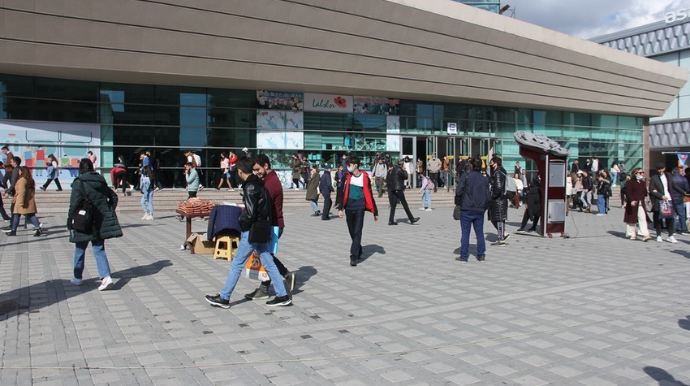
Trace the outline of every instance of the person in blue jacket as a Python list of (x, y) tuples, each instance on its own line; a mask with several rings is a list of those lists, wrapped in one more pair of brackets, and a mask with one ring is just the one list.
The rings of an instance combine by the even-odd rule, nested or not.
[(470, 162), (471, 170), (467, 178), (460, 179), (456, 190), (456, 205), (461, 205), (461, 229), (462, 233), (461, 242), (461, 251), (460, 255), (456, 260), (467, 263), (469, 255), (469, 240), (471, 227), (473, 227), (477, 241), (477, 261), (485, 261), (486, 246), (483, 229), (484, 221), (484, 214), (488, 208), (491, 197), (489, 186), (489, 180), (482, 172), (482, 161), (478, 156)]

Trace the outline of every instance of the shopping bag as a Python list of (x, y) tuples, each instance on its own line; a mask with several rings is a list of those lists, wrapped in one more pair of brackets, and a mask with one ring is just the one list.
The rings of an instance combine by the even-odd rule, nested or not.
[(659, 201), (659, 218), (662, 219), (670, 219), (674, 217), (673, 208), (671, 201), (667, 200), (661, 200), (663, 201)]
[(268, 274), (262, 264), (259, 255), (254, 252), (247, 261), (245, 267), (245, 274), (247, 278), (262, 281), (270, 280)]
[(278, 226), (273, 226), (271, 230), (271, 240), (269, 248), (270, 253), (274, 255), (278, 252), (278, 241), (280, 229)]

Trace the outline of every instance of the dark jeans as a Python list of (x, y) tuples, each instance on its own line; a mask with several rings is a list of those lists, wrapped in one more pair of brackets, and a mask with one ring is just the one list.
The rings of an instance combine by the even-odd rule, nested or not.
[(345, 209), (346, 221), (348, 228), (352, 241), (350, 251), (350, 257), (360, 258), (362, 252), (361, 240), (365, 211), (365, 209), (354, 209), (356, 210)]
[(53, 181), (54, 181), (58, 191), (60, 191), (62, 190), (61, 183), (60, 183), (58, 178), (50, 179), (51, 178), (47, 179), (44, 185), (42, 186), (44, 190), (48, 187), (52, 180)]
[(0, 215), (1, 215), (3, 220), (10, 220), (11, 218), (7, 213), (5, 209), (4, 210), (4, 206), (2, 198), (2, 194), (0, 194)]
[(197, 197), (197, 191), (188, 191), (188, 199), (191, 198)]
[(658, 209), (658, 202), (657, 205), (657, 210), (653, 211), (653, 222), (656, 232), (657, 236), (661, 236), (662, 222), (666, 222), (669, 234), (669, 237), (673, 235), (675, 231), (675, 222), (674, 218), (666, 219), (660, 219), (659, 217), (660, 213)]
[(112, 182), (115, 189), (122, 188), (122, 193), (124, 194), (127, 186), (126, 171), (121, 171), (113, 174), (114, 181), (110, 181)]
[(467, 260), (469, 256), (469, 242), (471, 229), (474, 228), (475, 235), (477, 240), (477, 257), (484, 257), (486, 252), (486, 245), (483, 231), (484, 217), (484, 212), (480, 211), (464, 210), (461, 213), (461, 246), (460, 259)]
[(414, 219), (414, 218), (410, 210), (405, 198), (404, 191), (400, 190), (395, 191), (389, 191), (390, 209), (389, 222), (395, 222), (395, 214), (396, 208), (398, 201), (401, 203), (407, 215), (407, 216), (411, 223)]
[(332, 205), (332, 201), (330, 192), (322, 194), (324, 199), (324, 204), (322, 214), (322, 219), (326, 219), (329, 218), (329, 213), (331, 209)]
[[(40, 224), (37, 217), (33, 213), (31, 214), (25, 214), (25, 218), (26, 220), (30, 220), (36, 229), (40, 229)], [(16, 232), (17, 229), (19, 224), (21, 215), (14, 213), (12, 219), (11, 226), (11, 230)]]

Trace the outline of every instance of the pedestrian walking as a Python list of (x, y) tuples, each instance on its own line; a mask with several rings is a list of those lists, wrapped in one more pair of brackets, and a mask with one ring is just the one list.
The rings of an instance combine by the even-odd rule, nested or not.
[(156, 182), (155, 174), (150, 166), (146, 166), (143, 170), (141, 176), (140, 187), (142, 195), (141, 202), (141, 206), (144, 213), (142, 220), (154, 220), (154, 209), (153, 198), (155, 191), (155, 180)]
[[(70, 281), (73, 285), (82, 286), (85, 255), (87, 246), (91, 243), (97, 266), (100, 284), (97, 290), (101, 291), (111, 289), (114, 283), (111, 277), (111, 271), (105, 249), (105, 239), (121, 237), (123, 234), (115, 212), (118, 201), (118, 196), (113, 190), (109, 188), (104, 178), (94, 171), (93, 163), (86, 157), (79, 162), (79, 174), (72, 183), (72, 187), (67, 222), (67, 227), (70, 233), (69, 241), (75, 244), (73, 277)], [(83, 199), (89, 200), (94, 207), (92, 228), (90, 232), (81, 232), (72, 228), (72, 217), (76, 209)]]
[(293, 303), (285, 287), (279, 271), (269, 250), (270, 242), (250, 242), (250, 230), (259, 221), (272, 223), (272, 217), (273, 205), (270, 196), (261, 179), (253, 173), (254, 161), (247, 157), (240, 157), (236, 164), (239, 177), (242, 181), (244, 209), (238, 219), (241, 230), (240, 242), (231, 264), (225, 284), (220, 293), (213, 295), (206, 295), (205, 300), (213, 306), (226, 309), (230, 307), (230, 298), (233, 292), (247, 261), (254, 250), (258, 254), (262, 265), (266, 270), (273, 284), (276, 294), (275, 298), (266, 302), (267, 306), (287, 306)]
[(59, 174), (59, 168), (58, 170), (59, 163), (53, 153), (48, 156), (48, 164), (46, 168), (47, 170), (47, 177), (46, 181), (43, 186), (40, 187), (41, 190), (45, 191), (50, 184), (50, 183), (54, 181), (58, 191), (62, 191), (61, 183), (58, 178)]
[(632, 170), (631, 179), (625, 183), (627, 192), (625, 196), (624, 211), (624, 221), (626, 224), (626, 236), (631, 240), (637, 240), (636, 230), (639, 226), (640, 233), (644, 242), (651, 240), (647, 225), (650, 220), (645, 209), (644, 201), (648, 194), (644, 172), (641, 168), (636, 168)]
[(350, 266), (357, 266), (357, 261), (362, 257), (362, 247), (361, 242), (365, 210), (374, 214), (374, 221), (378, 221), (378, 212), (371, 188), (371, 182), (367, 173), (359, 169), (360, 165), (360, 161), (358, 157), (354, 156), (347, 157), (347, 173), (344, 190), (343, 201), (343, 207), (338, 213), (339, 219), (345, 214), (349, 233), (352, 240), (350, 250)]
[(18, 178), (15, 184), (15, 192), (13, 198), (13, 218), (10, 231), (5, 235), (10, 236), (17, 236), (17, 230), (22, 214), (27, 222), (31, 221), (34, 227), (34, 237), (40, 237), (43, 233), (40, 222), (36, 216), (37, 210), (35, 199), (35, 182), (32, 177), (31, 170), (27, 167), (23, 166), (18, 168)]

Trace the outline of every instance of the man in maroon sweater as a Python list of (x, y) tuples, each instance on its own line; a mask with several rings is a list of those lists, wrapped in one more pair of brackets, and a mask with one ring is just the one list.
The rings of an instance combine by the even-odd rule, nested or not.
[[(273, 202), (274, 212), (272, 216), (273, 220), (273, 226), (279, 227), (279, 239), (282, 234), (284, 229), (283, 206), (283, 188), (279, 178), (275, 172), (271, 169), (270, 160), (265, 154), (259, 154), (254, 157), (254, 162), (253, 170), (256, 175), (264, 180), (264, 185), (268, 192)], [(286, 282), (286, 288), (291, 294), (294, 288), (296, 278), (294, 273), (288, 271), (279, 259), (273, 254), (275, 264), (279, 271), (280, 275), (284, 277)], [(244, 295), (247, 300), (254, 300), (269, 299), (270, 279), (261, 283), (257, 289), (251, 293)]]

